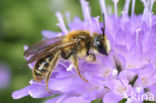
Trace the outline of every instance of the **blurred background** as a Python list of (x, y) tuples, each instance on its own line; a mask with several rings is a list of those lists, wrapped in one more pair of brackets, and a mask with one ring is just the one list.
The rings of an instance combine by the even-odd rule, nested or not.
[[(27, 67), (21, 68), (25, 63), (24, 57), (23, 56), (23, 52), (24, 52), (23, 48), (25, 44), (30, 45), (35, 42), (40, 41), (42, 38), (41, 31), (43, 30), (47, 30), (60, 31), (60, 29), (55, 24), (59, 22), (58, 21), (55, 15), (55, 11), (60, 11), (64, 15), (67, 11), (71, 13), (71, 17), (78, 16), (80, 16), (83, 20), (81, 8), (79, 0), (0, 0), (0, 102), (3, 103), (41, 103), (45, 101), (47, 99), (34, 99), (29, 96), (23, 98), (18, 100), (13, 100), (11, 96), (12, 92), (16, 90), (18, 90), (28, 85), (29, 85), (29, 81), (32, 77), (31, 70)], [(100, 8), (98, 0), (88, 0), (90, 4), (91, 8), (91, 12), (92, 16), (102, 15), (101, 14)], [(142, 2), (139, 1), (141, 0), (136, 0), (135, 13), (138, 14), (142, 13), (144, 8)], [(118, 15), (121, 15), (121, 12), (123, 8), (125, 1), (126, 0), (119, 0), (118, 7)], [(105, 0), (109, 10), (113, 9), (112, 13), (114, 13), (114, 9), (112, 0)], [(153, 11), (155, 15), (156, 13), (156, 2), (153, 7)], [(130, 5), (130, 9), (131, 9), (131, 3)]]

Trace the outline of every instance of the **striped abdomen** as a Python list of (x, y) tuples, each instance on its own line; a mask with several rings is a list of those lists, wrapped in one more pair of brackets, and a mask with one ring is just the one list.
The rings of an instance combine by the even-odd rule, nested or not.
[(53, 55), (49, 55), (47, 56), (43, 58), (42, 58), (38, 61), (37, 62), (35, 65), (34, 69), (33, 70), (33, 79), (36, 81), (41, 81), (45, 78), (48, 71), (48, 68), (53, 57)]

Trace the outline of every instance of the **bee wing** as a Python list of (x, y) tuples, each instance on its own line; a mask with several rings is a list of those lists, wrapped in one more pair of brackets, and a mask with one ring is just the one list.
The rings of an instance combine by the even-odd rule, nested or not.
[(50, 39), (44, 40), (40, 42), (36, 43), (31, 46), (24, 52), (24, 56), (27, 57), (39, 51), (43, 50), (47, 48), (53, 44), (54, 44), (63, 40), (65, 36), (59, 36), (61, 37), (57, 37)]
[(80, 41), (78, 40), (70, 42), (63, 42), (61, 41), (53, 44), (45, 49), (38, 52), (33, 55), (27, 60), (27, 64), (31, 63), (40, 59), (48, 55), (53, 53), (54, 54), (58, 51), (64, 48), (75, 45), (76, 44)]

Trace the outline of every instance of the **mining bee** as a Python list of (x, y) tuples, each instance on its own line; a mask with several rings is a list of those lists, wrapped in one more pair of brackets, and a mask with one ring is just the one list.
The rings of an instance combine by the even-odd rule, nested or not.
[[(89, 61), (94, 61), (96, 60), (95, 51), (103, 55), (108, 55), (108, 54), (110, 51), (110, 44), (105, 34), (105, 24), (103, 23), (104, 25), (102, 29), (101, 27), (102, 33), (103, 34), (94, 33), (91, 35), (92, 34), (88, 31), (82, 30), (77, 30), (69, 32), (67, 35), (53, 38), (51, 39), (44, 40), (41, 42), (33, 45), (24, 52), (24, 56), (27, 57), (31, 57), (27, 60), (27, 64), (34, 62), (36, 62), (36, 63), (32, 72), (33, 76), (33, 79), (38, 82), (43, 81), (41, 80), (45, 79), (46, 88), (49, 93), (48, 85), (48, 82), (53, 70), (55, 69), (55, 65), (56, 66), (59, 59), (62, 58), (66, 60), (70, 60), (74, 67), (76, 71), (77, 75), (79, 75), (80, 78), (85, 81), (88, 82), (80, 73), (78, 65), (79, 65), (78, 59), (81, 58), (79, 59), (86, 57), (86, 60)], [(90, 51), (93, 51), (93, 53), (90, 53)]]

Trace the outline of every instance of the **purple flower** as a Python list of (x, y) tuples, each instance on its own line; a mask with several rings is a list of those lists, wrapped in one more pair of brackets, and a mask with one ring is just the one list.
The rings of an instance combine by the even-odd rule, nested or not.
[[(114, 4), (115, 11), (115, 15), (109, 16), (107, 12), (104, 0), (99, 0), (101, 7), (101, 11), (105, 14), (106, 34), (111, 44), (111, 51), (109, 56), (102, 56), (97, 54), (97, 59), (95, 63), (90, 63), (83, 60), (80, 60), (79, 66), (81, 74), (90, 82), (86, 83), (80, 79), (75, 72), (72, 65), (66, 61), (60, 61), (50, 79), (49, 84), (49, 88), (52, 92), (52, 94), (48, 93), (45, 88), (45, 81), (37, 82), (30, 80), (30, 85), (20, 90), (13, 92), (12, 96), (15, 100), (23, 97), (29, 95), (34, 98), (43, 98), (54, 95), (58, 95), (45, 102), (47, 103), (89, 103), (96, 99), (101, 99), (105, 103), (117, 103), (123, 99), (127, 99), (127, 103), (141, 103), (145, 100), (154, 101), (156, 100), (156, 46), (156, 35), (155, 37), (156, 29), (156, 16), (152, 14), (152, 7), (155, 0), (151, 0), (149, 1), (145, 0), (141, 0), (145, 7), (143, 14), (138, 16), (134, 14), (135, 4), (135, 0), (132, 1), (132, 7), (131, 18), (128, 14), (130, 0), (126, 0), (124, 8), (121, 17), (118, 17), (117, 12), (117, 8), (118, 0), (113, 0)], [(69, 30), (66, 27), (63, 20), (63, 16), (58, 12), (56, 13), (59, 23), (57, 24), (63, 32), (56, 32), (44, 30), (42, 33), (46, 39), (64, 35), (73, 30), (87, 30), (92, 33), (94, 32), (101, 33), (101, 28), (103, 24), (99, 20), (99, 16), (95, 17), (91, 17), (89, 3), (84, 0), (80, 0), (84, 17), (84, 20), (82, 20), (78, 17), (76, 17), (71, 21), (68, 12), (67, 18)], [(32, 70), (34, 65), (34, 64), (33, 63), (29, 65)]]
[(10, 72), (10, 68), (5, 64), (0, 63), (0, 89), (3, 89), (8, 87), (10, 82), (10, 74), (11, 76)]

